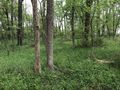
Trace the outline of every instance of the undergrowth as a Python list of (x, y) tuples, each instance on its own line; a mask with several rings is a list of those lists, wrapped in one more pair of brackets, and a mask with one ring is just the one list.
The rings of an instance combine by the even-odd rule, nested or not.
[[(42, 69), (42, 73), (40, 74), (35, 74), (33, 70), (34, 62), (34, 48), (30, 47), (30, 45), (25, 45), (21, 47), (16, 47), (15, 51), (10, 53), (9, 57), (8, 55), (7, 57), (6, 51), (2, 49), (0, 49), (0, 90), (120, 90), (120, 74), (118, 61), (120, 60), (120, 43), (117, 41), (109, 40), (105, 40), (105, 45), (101, 47), (89, 48), (79, 48), (81, 47), (73, 48), (71, 46), (71, 42), (67, 41), (63, 42), (57, 41), (54, 44), (54, 63), (57, 68), (52, 72), (48, 71), (46, 68), (46, 59), (45, 48), (43, 44), (41, 47), (41, 55)], [(97, 58), (109, 60), (114, 60), (117, 62), (118, 66), (114, 65), (102, 64), (97, 63), (89, 58), (90, 52), (94, 52)]]

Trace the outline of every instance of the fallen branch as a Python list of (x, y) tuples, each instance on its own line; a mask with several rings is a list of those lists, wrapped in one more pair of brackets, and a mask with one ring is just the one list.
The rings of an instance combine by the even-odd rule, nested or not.
[(115, 63), (115, 61), (111, 61), (103, 60), (96, 59), (97, 62), (103, 64), (108, 64)]
[(93, 51), (91, 55), (90, 55), (94, 61), (95, 60), (97, 63), (104, 64), (108, 64), (115, 63), (115, 61), (110, 61), (102, 59), (103, 60), (96, 58), (95, 54), (93, 54)]

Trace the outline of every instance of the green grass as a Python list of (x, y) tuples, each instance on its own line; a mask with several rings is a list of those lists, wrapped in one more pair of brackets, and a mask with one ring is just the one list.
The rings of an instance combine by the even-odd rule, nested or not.
[(109, 40), (105, 40), (105, 43), (103, 47), (87, 48), (82, 48), (78, 47), (73, 49), (71, 46), (71, 42), (68, 41), (64, 42), (59, 41), (61, 40), (57, 40), (54, 44), (54, 63), (58, 69), (52, 72), (48, 71), (46, 68), (46, 63), (45, 48), (43, 44), (41, 47), (41, 53), (42, 69), (42, 73), (40, 74), (36, 74), (33, 72), (34, 60), (34, 48), (30, 47), (30, 45), (26, 45), (20, 48), (18, 47), (17, 46), (15, 52), (10, 52), (10, 54), (8, 57), (6, 51), (2, 49), (0, 49), (0, 90), (120, 90), (120, 71), (119, 64), (116, 66), (117, 65), (100, 64), (91, 59), (90, 58), (89, 56), (93, 49), (97, 58), (109, 60), (113, 60), (118, 61), (120, 60), (120, 42), (118, 41)]

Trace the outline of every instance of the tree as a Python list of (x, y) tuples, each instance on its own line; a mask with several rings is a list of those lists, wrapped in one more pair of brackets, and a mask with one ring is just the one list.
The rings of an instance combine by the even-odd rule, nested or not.
[(89, 43), (89, 34), (90, 30), (91, 26), (90, 28), (91, 24), (89, 23), (91, 23), (90, 18), (91, 20), (91, 16), (90, 12), (92, 4), (92, 0), (86, 0), (86, 5), (85, 18), (85, 22), (84, 26), (85, 24), (84, 33), (84, 39), (83, 43), (84, 47), (88, 47)]
[(23, 30), (22, 21), (23, 23), (22, 18), (22, 4), (23, 0), (18, 0), (18, 24), (17, 37), (17, 45), (18, 45), (22, 46), (23, 42)]
[(38, 15), (37, 2), (37, 0), (31, 0), (33, 8), (33, 27), (35, 35), (35, 63), (34, 68), (36, 73), (41, 73), (41, 69), (40, 58), (40, 34), (39, 29), (40, 29)]
[(46, 33), (46, 44), (47, 58), (47, 64), (49, 69), (52, 70), (54, 69), (53, 60), (53, 30), (54, 28), (53, 23), (54, 17), (53, 19), (54, 15), (54, 0), (47, 0), (47, 14), (46, 19), (47, 23), (45, 24), (47, 24)]
[(14, 31), (13, 30), (14, 20), (13, 16), (14, 12), (13, 13), (14, 9), (13, 8), (14, 2), (15, 1), (11, 0), (11, 24), (12, 36), (12, 42), (13, 46), (12, 47), (12, 51), (14, 51)]
[(75, 8), (74, 4), (75, 0), (73, 0), (73, 3), (71, 11), (71, 27), (72, 35), (72, 39), (73, 47), (75, 47), (75, 37), (74, 24), (74, 18), (75, 14), (74, 16), (75, 12)]

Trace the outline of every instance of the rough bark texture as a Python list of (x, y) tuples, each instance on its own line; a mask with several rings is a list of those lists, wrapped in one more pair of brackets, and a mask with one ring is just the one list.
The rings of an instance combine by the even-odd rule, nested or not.
[(35, 63), (34, 68), (36, 73), (41, 73), (41, 69), (40, 58), (40, 36), (39, 27), (40, 29), (39, 24), (38, 13), (37, 4), (37, 0), (31, 0), (33, 8), (33, 27), (35, 34)]
[[(91, 24), (90, 26), (91, 21), (90, 18), (91, 20), (91, 15), (89, 11), (86, 11), (85, 14), (85, 23), (84, 36), (84, 42), (83, 43), (84, 47), (88, 47), (89, 43), (89, 36), (90, 28)], [(93, 0), (86, 0), (86, 7), (90, 9), (91, 9), (92, 1)]]
[(18, 0), (18, 24), (17, 37), (17, 45), (18, 45), (22, 46), (23, 42), (23, 32), (22, 28), (23, 30), (22, 25), (22, 4), (23, 0)]
[(54, 17), (53, 19), (54, 15), (54, 0), (47, 0), (47, 14), (46, 18), (47, 22), (46, 35), (46, 44), (47, 58), (47, 64), (49, 69), (52, 70), (54, 69), (53, 60), (53, 30), (54, 28), (53, 23)]

